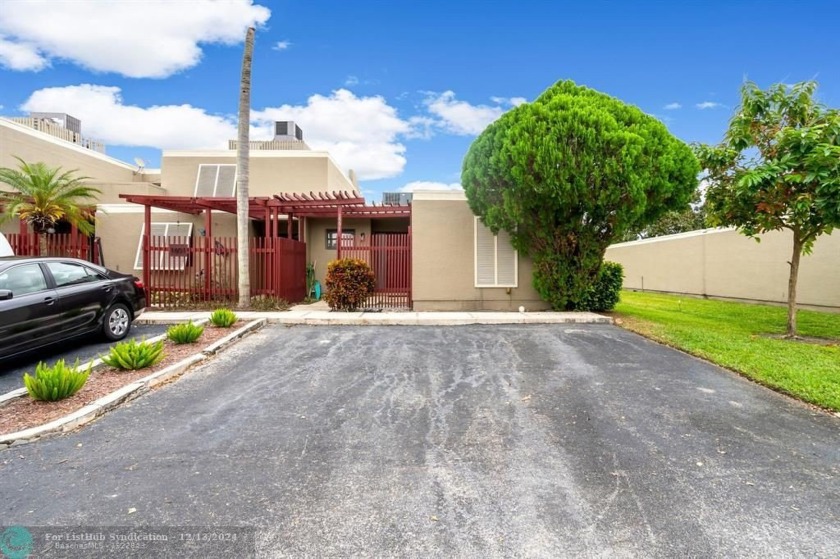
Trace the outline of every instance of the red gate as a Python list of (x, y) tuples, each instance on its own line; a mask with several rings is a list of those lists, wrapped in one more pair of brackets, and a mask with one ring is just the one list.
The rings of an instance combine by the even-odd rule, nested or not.
[[(238, 286), (237, 237), (196, 237), (148, 236), (148, 246), (144, 237), (143, 259), (140, 263), (151, 307), (172, 308), (189, 306), (201, 302), (213, 301), (219, 304), (234, 305), (237, 300)], [(249, 260), (251, 295), (273, 297), (291, 302), (301, 302), (306, 294), (306, 244), (291, 239), (270, 237), (249, 239)]]
[(370, 244), (358, 244), (348, 247), (342, 245), (340, 252), (342, 258), (354, 258), (366, 261), (371, 267), (376, 277), (376, 290), (361, 307), (367, 309), (410, 309), (412, 305), (411, 294), (411, 233), (376, 233), (371, 235)]

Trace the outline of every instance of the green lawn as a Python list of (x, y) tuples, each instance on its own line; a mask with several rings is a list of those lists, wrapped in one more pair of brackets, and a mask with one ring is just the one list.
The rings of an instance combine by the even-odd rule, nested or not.
[(784, 334), (786, 322), (786, 309), (781, 307), (725, 302), (667, 295), (623, 291), (615, 312), (626, 328), (736, 371), (758, 382), (824, 408), (840, 411), (840, 314), (800, 310), (798, 316), (799, 335), (830, 340), (830, 346), (767, 337)]

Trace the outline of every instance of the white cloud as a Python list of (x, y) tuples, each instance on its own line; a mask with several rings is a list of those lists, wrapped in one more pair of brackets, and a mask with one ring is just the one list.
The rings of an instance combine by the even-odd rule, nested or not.
[(291, 42), (287, 40), (283, 40), (276, 43), (272, 48), (273, 50), (284, 51), (282, 50), (287, 50), (292, 44)]
[(36, 49), (31, 45), (9, 41), (0, 34), (0, 65), (4, 66), (10, 69), (20, 71), (24, 71), (28, 70), (37, 71), (41, 70), (49, 65), (47, 59), (39, 55)]
[(358, 77), (353, 75), (349, 75), (346, 79), (344, 83), (345, 86), (351, 87), (359, 84), (360, 82)]
[[(358, 97), (348, 90), (340, 89), (328, 96), (312, 95), (306, 105), (285, 105), (252, 112), (252, 139), (269, 139), (274, 120), (293, 120), (302, 127), (305, 141), (315, 150), (327, 150), (345, 170), (354, 169), (362, 181), (399, 176), (405, 165), (405, 146), (399, 141), (399, 137), (414, 137), (421, 123), (400, 118), (396, 110), (381, 97)], [(236, 138), (236, 118), (231, 115), (216, 115), (188, 104), (143, 107), (124, 103), (119, 87), (84, 84), (74, 86), (47, 88), (35, 91), (20, 108), (27, 111), (66, 112), (81, 119), (83, 135), (103, 140), (107, 145), (146, 146), (163, 149), (226, 149), (228, 140)]]
[(673, 102), (666, 105), (664, 107), (665, 110), (674, 110), (681, 109), (682, 105), (681, 104), (677, 102)]
[(144, 146), (165, 149), (226, 148), (228, 140), (236, 137), (236, 121), (230, 117), (209, 114), (205, 110), (187, 104), (144, 107), (123, 104), (120, 87), (83, 84), (74, 86), (47, 88), (35, 91), (20, 108), (27, 111), (66, 112), (81, 119), (83, 135), (103, 140), (107, 145)]
[(705, 101), (695, 105), (697, 109), (703, 110), (708, 109), (712, 109), (724, 106), (721, 103), (709, 101)]
[(518, 106), (527, 102), (527, 99), (523, 97), (510, 97), (510, 98), (494, 96), (489, 98), (492, 102), (498, 105), (503, 105)]
[(425, 102), (428, 111), (439, 119), (438, 126), (451, 133), (459, 135), (476, 135), (483, 131), (486, 126), (497, 119), (505, 112), (501, 106), (473, 105), (465, 101), (456, 100), (454, 91), (447, 91), (440, 94), (429, 94)]
[(348, 90), (340, 88), (328, 96), (314, 95), (309, 98), (306, 105), (284, 105), (253, 112), (252, 121), (265, 125), (277, 120), (293, 120), (303, 128), (305, 141), (314, 149), (328, 151), (345, 170), (354, 169), (360, 179), (367, 180), (395, 177), (401, 173), (406, 163), (405, 146), (399, 141), (399, 137), (408, 137), (414, 134), (413, 124), (399, 117), (396, 109), (380, 96), (358, 97)]
[(414, 181), (407, 184), (399, 189), (400, 192), (412, 192), (420, 190), (462, 190), (463, 186), (459, 183), (447, 183), (431, 181)]
[(107, 0), (87, 0), (83, 2), (57, 2), (50, 0), (32, 0), (25, 2), (16, 2), (0, 11), (0, 64), (15, 70), (40, 70), (47, 66), (50, 60), (63, 59), (95, 71), (116, 73), (135, 78), (161, 78), (196, 65), (202, 57), (201, 44), (233, 45), (243, 41), (246, 27), (263, 25), (270, 18), (270, 10), (249, 0), (148, 0), (141, 2), (118, 2)]

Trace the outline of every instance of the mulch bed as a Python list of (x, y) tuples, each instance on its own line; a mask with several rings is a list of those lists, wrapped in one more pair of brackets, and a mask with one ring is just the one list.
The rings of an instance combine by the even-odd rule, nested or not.
[(164, 358), (153, 367), (132, 371), (123, 371), (109, 367), (104, 367), (92, 372), (83, 388), (71, 397), (55, 402), (36, 401), (27, 396), (15, 399), (0, 405), (0, 435), (11, 433), (42, 425), (62, 417), (80, 409), (96, 400), (113, 392), (120, 388), (161, 370), (199, 352), (213, 343), (243, 326), (246, 322), (240, 320), (229, 328), (217, 328), (208, 324), (198, 341), (192, 344), (175, 344), (168, 339), (164, 341)]

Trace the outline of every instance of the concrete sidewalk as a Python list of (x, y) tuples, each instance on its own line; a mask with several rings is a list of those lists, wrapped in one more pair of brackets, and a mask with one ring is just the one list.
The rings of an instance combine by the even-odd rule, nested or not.
[[(283, 312), (263, 312), (249, 311), (236, 313), (240, 318), (246, 320), (265, 318), (272, 323), (306, 325), (426, 325), (430, 326), (453, 325), (488, 324), (612, 324), (612, 318), (588, 312), (534, 312), (528, 313), (506, 312), (332, 312), (325, 310), (291, 310)], [(209, 318), (210, 311), (186, 312), (173, 312), (147, 311), (136, 320), (139, 324), (174, 323)]]

